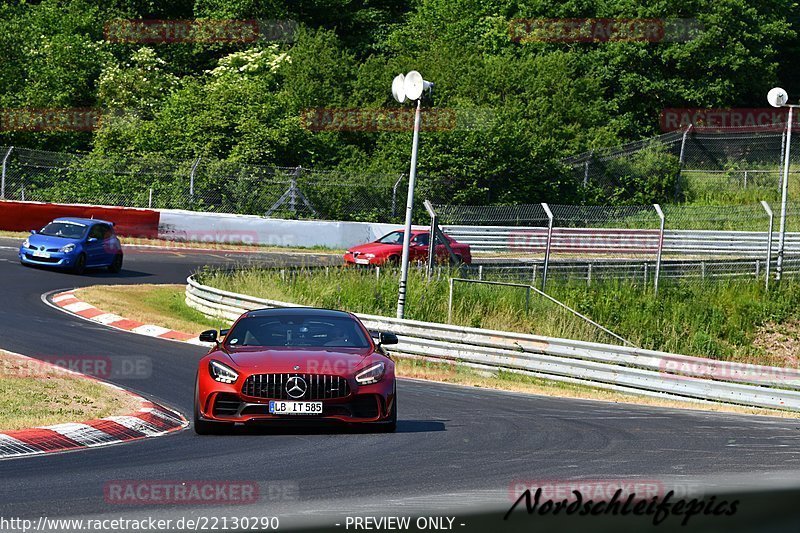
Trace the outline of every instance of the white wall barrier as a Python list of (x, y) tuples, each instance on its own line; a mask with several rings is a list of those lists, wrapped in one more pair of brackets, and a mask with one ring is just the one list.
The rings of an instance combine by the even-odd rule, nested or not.
[(329, 248), (345, 248), (372, 241), (395, 229), (399, 229), (402, 225), (392, 224), (340, 221), (292, 220), (268, 218), (252, 215), (244, 215), (198, 212), (179, 210), (160, 210), (159, 237), (163, 239), (187, 241), (254, 244), (282, 246), (307, 247), (321, 246)]

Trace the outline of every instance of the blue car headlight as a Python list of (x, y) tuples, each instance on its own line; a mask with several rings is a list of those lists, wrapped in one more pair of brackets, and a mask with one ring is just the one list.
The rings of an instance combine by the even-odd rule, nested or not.
[(68, 244), (64, 246), (58, 250), (63, 253), (70, 253), (74, 251), (76, 247), (75, 244)]
[(28, 248), (30, 247), (30, 243), (29, 239), (26, 238), (23, 242), (22, 245), (24, 248)]

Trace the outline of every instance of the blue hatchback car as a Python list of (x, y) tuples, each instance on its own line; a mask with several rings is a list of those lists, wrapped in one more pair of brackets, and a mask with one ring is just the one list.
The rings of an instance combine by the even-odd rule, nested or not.
[(123, 259), (121, 244), (114, 231), (112, 222), (95, 219), (65, 217), (55, 219), (39, 231), (31, 230), (31, 235), (22, 244), (19, 250), (19, 256), (21, 264), (51, 267), (68, 270), (80, 275), (88, 268), (106, 267), (110, 271), (115, 273), (121, 271)]

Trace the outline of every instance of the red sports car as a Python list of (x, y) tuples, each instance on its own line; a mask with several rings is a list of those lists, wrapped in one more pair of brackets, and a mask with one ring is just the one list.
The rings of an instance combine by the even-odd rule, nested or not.
[[(369, 265), (399, 264), (402, 256), (404, 230), (397, 230), (386, 235), (374, 242), (361, 245), (348, 249), (344, 255), (345, 262), (350, 264)], [(429, 252), (430, 232), (425, 230), (411, 231), (409, 254), (410, 261), (427, 261)], [(456, 257), (457, 263), (471, 264), (471, 254), (469, 245), (458, 242), (446, 235), (448, 242)], [(446, 248), (443, 244), (437, 243), (435, 252), (437, 261), (442, 262), (448, 262), (450, 258)]]
[(376, 342), (358, 318), (347, 312), (310, 308), (263, 309), (246, 312), (229, 329), (220, 331), (225, 340), (219, 340), (216, 329), (201, 333), (200, 340), (216, 343), (200, 361), (196, 382), (194, 428), (198, 434), (219, 433), (238, 423), (305, 421), (373, 424), (378, 430), (395, 431), (397, 418), (396, 385), (393, 361), (382, 346), (399, 342), (395, 334), (382, 332)]

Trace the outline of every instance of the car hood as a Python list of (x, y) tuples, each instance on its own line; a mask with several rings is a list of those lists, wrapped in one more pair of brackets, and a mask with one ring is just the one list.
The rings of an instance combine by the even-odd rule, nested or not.
[(389, 244), (385, 244), (377, 243), (373, 242), (353, 247), (348, 249), (348, 252), (371, 253), (376, 253), (385, 252), (394, 249), (400, 249), (402, 245)]
[(32, 234), (27, 238), (31, 246), (40, 247), (44, 246), (46, 248), (60, 248), (68, 244), (79, 244), (83, 239), (75, 239), (52, 236), (48, 236), (39, 234)]
[(284, 348), (239, 347), (226, 349), (230, 358), (240, 370), (251, 373), (313, 373), (343, 375), (349, 375), (359, 368), (363, 360), (374, 352), (369, 348)]

